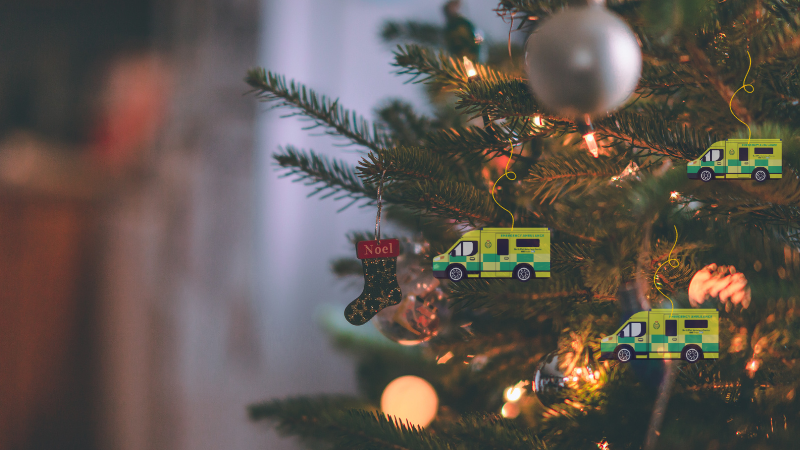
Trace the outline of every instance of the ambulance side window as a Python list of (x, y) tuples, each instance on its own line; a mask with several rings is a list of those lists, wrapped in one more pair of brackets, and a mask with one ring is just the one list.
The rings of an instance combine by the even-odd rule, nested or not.
[(630, 337), (631, 324), (629, 324), (625, 326), (618, 334), (619, 337)]
[(500, 255), (508, 255), (509, 253), (509, 243), (508, 239), (498, 239), (497, 242), (497, 254)]
[(516, 245), (517, 247), (526, 248), (538, 248), (540, 243), (539, 239), (516, 239)]
[(746, 148), (740, 148), (739, 151), (740, 151), (739, 156), (739, 160), (742, 161), (748, 161), (748, 149)]
[(668, 336), (677, 336), (677, 320), (666, 320), (665, 331), (665, 335)]
[(462, 243), (462, 250), (463, 256), (471, 256), (476, 254), (478, 249), (476, 241), (466, 241)]
[(462, 256), (462, 248), (463, 242), (457, 245), (454, 248), (450, 253), (450, 256)]
[(687, 328), (699, 328), (704, 329), (708, 328), (708, 320), (685, 320), (684, 327)]

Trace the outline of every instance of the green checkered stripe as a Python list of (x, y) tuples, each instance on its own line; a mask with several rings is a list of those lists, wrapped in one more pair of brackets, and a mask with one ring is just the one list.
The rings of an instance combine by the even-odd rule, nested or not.
[[(765, 166), (770, 174), (782, 174), (782, 159), (754, 159), (753, 165), (742, 166), (740, 160), (730, 160), (727, 164), (731, 167), (740, 167), (740, 170), (731, 170), (731, 172), (739, 173), (750, 174), (757, 168)], [(695, 167), (694, 173), (700, 169)]]
[(465, 256), (450, 256), (449, 261), (441, 262), (433, 262), (433, 271), (442, 271), (446, 270), (447, 266), (452, 263), (459, 263), (466, 267), (466, 271), (479, 271), (480, 269), (479, 255), (473, 255), (472, 258), (475, 258), (476, 261), (467, 261), (471, 257)]
[[(523, 253), (506, 255), (488, 254), (482, 254), (483, 261), (489, 263), (498, 262), (499, 266), (495, 271), (513, 271), (517, 264), (522, 263), (527, 263), (531, 265), (534, 271), (541, 272), (550, 272), (550, 253)], [(459, 263), (464, 265), (467, 271), (481, 271), (481, 263), (477, 257), (475, 261), (469, 261), (467, 256), (450, 256), (448, 261), (439, 261), (433, 263), (433, 271), (442, 271), (446, 270), (447, 266), (452, 263)], [(507, 256), (508, 260), (503, 259)]]
[(635, 352), (652, 352), (656, 353), (665, 352), (681, 352), (686, 344), (699, 344), (703, 352), (719, 352), (718, 335), (708, 334), (703, 335), (683, 335), (677, 336), (651, 335), (651, 343), (636, 342), (637, 338), (631, 337), (617, 337), (616, 342), (601, 343), (601, 352), (613, 352), (619, 344), (628, 344), (632, 346)]
[(517, 264), (522, 263), (527, 263), (531, 265), (535, 271), (550, 272), (550, 253), (535, 253), (523, 253), (506, 255), (488, 254), (483, 254), (483, 261), (487, 263), (492, 263), (496, 262), (500, 264), (496, 271), (513, 271)]

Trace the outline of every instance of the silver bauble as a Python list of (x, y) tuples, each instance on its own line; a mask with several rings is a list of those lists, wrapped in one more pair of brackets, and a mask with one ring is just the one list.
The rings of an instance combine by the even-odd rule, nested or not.
[(557, 352), (552, 352), (544, 357), (538, 365), (536, 370), (532, 387), (536, 396), (544, 406), (549, 407), (564, 400), (569, 397), (570, 388), (567, 384), (567, 380), (559, 367), (559, 360)]
[(400, 303), (383, 309), (376, 315), (372, 321), (377, 329), (386, 337), (402, 345), (411, 346), (427, 341), (438, 333), (441, 324), (443, 292), (438, 287), (423, 296), (405, 295)]
[(636, 87), (641, 74), (642, 60), (641, 50), (636, 36), (622, 19), (601, 6), (593, 6), (567, 9), (550, 17), (535, 30), (527, 40), (525, 60), (529, 83), (537, 99), (545, 106), (560, 114), (569, 117), (604, 114), (612, 111), (624, 103)]

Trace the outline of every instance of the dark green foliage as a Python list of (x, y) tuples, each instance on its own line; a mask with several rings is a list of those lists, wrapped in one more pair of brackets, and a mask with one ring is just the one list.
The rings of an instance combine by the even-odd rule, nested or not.
[[(777, 449), (797, 446), (800, 414), (800, 319), (800, 141), (797, 130), (800, 126), (800, 3), (796, 0), (607, 0), (607, 6), (629, 23), (643, 47), (643, 74), (633, 99), (619, 110), (593, 121), (602, 155), (597, 159), (588, 154), (575, 121), (548, 113), (527, 88), (519, 45), (513, 43), (514, 61), (507, 60), (507, 42), (489, 43), (489, 65), (475, 64), (479, 77), (468, 79), (463, 59), (446, 51), (441, 28), (421, 22), (387, 22), (383, 39), (401, 44), (394, 52), (396, 72), (425, 87), (435, 105), (430, 118), (400, 100), (388, 100), (377, 109), (375, 125), (309, 90), (263, 70), (252, 70), (247, 79), (262, 100), (285, 107), (366, 150), (357, 168), (288, 147), (274, 157), (287, 174), (316, 187), (310, 193), (372, 203), (382, 176), (387, 220), (398, 225), (405, 259), (429, 270), (431, 258), (448, 250), (463, 231), (482, 226), (510, 226), (512, 218), (491, 199), (491, 187), (503, 171), (512, 141), (515, 181), (498, 182), (497, 200), (514, 214), (516, 227), (549, 227), (552, 234), (550, 279), (528, 281), (468, 279), (459, 283), (441, 282), (448, 303), (438, 336), (411, 349), (334, 333), (339, 348), (355, 356), (362, 400), (344, 397), (295, 399), (252, 406), (251, 417), (276, 419), (284, 432), (322, 439), (341, 448), (564, 449), (593, 448), (606, 439), (612, 449), (642, 449), (666, 367), (657, 363), (597, 363), (600, 337), (617, 329), (629, 306), (621, 304), (626, 287), (643, 282), (642, 296), (653, 308), (671, 306), (656, 286), (679, 308), (694, 307), (687, 296), (692, 277), (707, 264), (732, 265), (746, 277), (752, 295), (748, 308), (710, 298), (702, 306), (720, 309), (720, 360), (673, 364), (677, 373), (655, 449)], [(747, 50), (753, 59), (747, 80), (756, 92), (740, 90), (730, 107), (752, 126), (752, 137), (783, 140), (783, 179), (761, 183), (749, 180), (716, 180), (707, 184), (686, 178), (686, 165), (718, 140), (748, 137), (747, 129), (729, 113), (730, 97), (742, 84), (748, 68)], [(439, 417), (425, 430), (408, 428), (370, 410), (391, 378), (416, 373), (434, 384), (441, 402)], [(543, 406), (529, 386), (543, 357), (553, 351), (576, 367), (587, 363), (602, 373), (600, 384), (582, 384), (566, 393), (567, 402)], [(548, 16), (578, 2), (570, 0), (500, 0), (496, 12), (518, 30), (531, 31)], [(503, 404), (503, 389), (521, 382), (526, 387), (521, 417), (513, 421), (495, 416)], [(338, 276), (359, 275), (360, 263), (351, 256), (333, 263)], [(352, 242), (373, 238), (371, 231), (351, 234)], [(639, 166), (631, 175), (622, 172), (633, 161)], [(681, 263), (677, 268), (664, 263), (671, 257)]]
[(370, 199), (376, 197), (376, 189), (363, 183), (357, 176), (355, 172), (345, 164), (339, 161), (331, 161), (327, 158), (314, 153), (298, 150), (291, 146), (287, 146), (282, 153), (275, 154), (274, 158), (279, 166), (289, 170), (283, 176), (295, 177), (297, 181), (302, 181), (309, 185), (316, 185), (315, 190), (311, 192), (309, 196), (324, 192), (323, 198), (334, 196), (336, 200), (346, 198), (352, 200), (347, 206), (365, 198)]
[(254, 90), (256, 96), (260, 101), (272, 103), (277, 107), (284, 106), (299, 110), (287, 116), (301, 115), (311, 119), (314, 124), (306, 129), (312, 129), (319, 126), (327, 128), (327, 133), (336, 136), (342, 136), (354, 143), (375, 150), (389, 145), (388, 137), (382, 132), (355, 113), (344, 108), (336, 102), (317, 95), (314, 91), (292, 81), (287, 84), (284, 77), (259, 68), (249, 70), (246, 81)]
[(434, 24), (415, 21), (398, 22), (392, 21), (388, 21), (384, 25), (381, 31), (381, 36), (384, 41), (389, 42), (396, 41), (415, 42), (419, 44), (434, 46), (439, 46), (443, 43), (442, 28)]

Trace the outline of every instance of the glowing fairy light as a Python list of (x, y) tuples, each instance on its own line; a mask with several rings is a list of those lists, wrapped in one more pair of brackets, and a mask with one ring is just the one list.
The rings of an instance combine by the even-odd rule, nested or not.
[(594, 131), (583, 135), (583, 138), (590, 152), (595, 158), (599, 158), (599, 152), (597, 143), (594, 135)]
[(534, 125), (538, 127), (542, 127), (543, 126), (543, 122), (541, 116), (539, 115), (535, 115), (533, 121)]
[(603, 441), (597, 443), (598, 449), (603, 450), (609, 450), (609, 445), (607, 441), (603, 440)]
[(751, 377), (752, 377), (755, 372), (756, 371), (757, 371), (760, 366), (760, 364), (758, 360), (753, 359), (749, 362), (748, 362), (746, 367)]
[(465, 56), (464, 55), (463, 60), (463, 61), (468, 78), (469, 81), (472, 81), (476, 76), (477, 78), (477, 72), (473, 63), (470, 59)]
[(672, 191), (670, 195), (670, 198), (674, 200), (674, 199), (678, 199), (680, 196), (680, 194), (676, 191)]
[(511, 402), (514, 402), (520, 399), (522, 395), (522, 389), (516, 385), (511, 387), (507, 388), (504, 395), (505, 399)]

